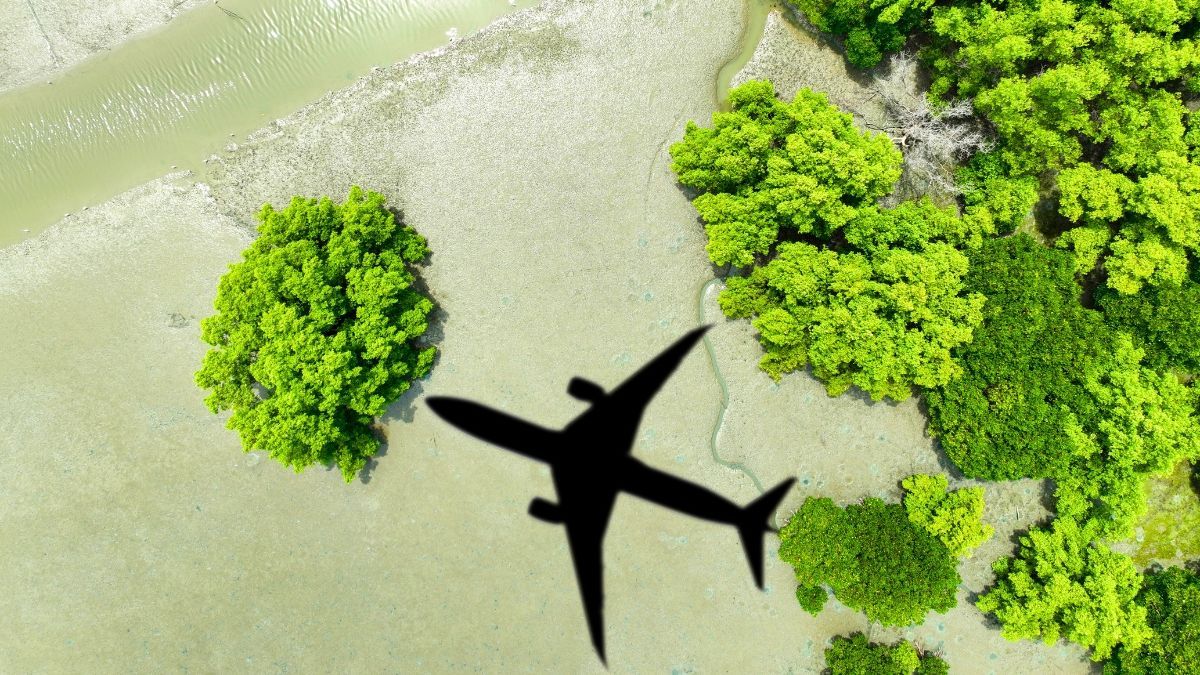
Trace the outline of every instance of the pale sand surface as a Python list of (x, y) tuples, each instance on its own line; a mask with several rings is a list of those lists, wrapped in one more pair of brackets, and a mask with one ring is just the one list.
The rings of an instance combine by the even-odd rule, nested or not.
[(51, 79), (58, 73), (95, 54), (113, 48), (136, 34), (162, 26), (185, 11), (206, 4), (209, 0), (106, 0), (100, 3), (93, 0), (0, 0), (0, 65), (0, 92), (29, 83)]
[[(569, 377), (582, 374), (609, 388), (696, 323), (700, 312), (718, 324), (710, 340), (731, 400), (716, 442), (721, 458), (743, 461), (763, 484), (801, 477), (786, 506), (823, 493), (843, 502), (890, 493), (908, 472), (940, 468), (916, 403), (872, 404), (853, 394), (831, 400), (807, 374), (788, 375), (777, 387), (755, 367), (759, 352), (748, 323), (722, 321), (703, 286), (712, 278), (695, 213), (673, 180), (667, 150), (690, 118), (706, 122), (713, 109), (712, 78), (738, 50), (742, 3), (551, 0), (435, 56), (384, 70), (301, 111), (209, 166), (211, 191), (187, 176), (167, 177), (74, 216), (33, 240), (0, 251), (0, 317), (6, 344), (0, 352), (0, 449), (10, 466), (0, 477), (0, 537), (8, 558), (0, 573), (0, 609), (16, 629), (0, 632), (0, 671), (179, 671), (330, 672), (602, 672), (587, 639), (564, 533), (525, 515), (531, 496), (554, 497), (547, 468), (470, 439), (434, 417), (420, 402), (428, 394), (467, 396), (552, 427), (583, 410), (564, 390)], [(434, 253), (423, 273), (440, 306), (441, 359), (431, 376), (392, 408), (388, 449), (366, 481), (344, 485), (335, 471), (312, 470), (297, 477), (268, 459), (241, 453), (236, 436), (206, 411), (191, 378), (204, 351), (195, 320), (208, 314), (217, 279), (249, 240), (253, 212), (264, 199), (279, 204), (293, 194), (343, 195), (352, 181), (382, 191), (429, 240)], [(817, 672), (829, 636), (869, 627), (861, 615), (832, 604), (815, 619), (798, 608), (791, 572), (768, 542), (767, 593), (755, 590), (734, 531), (621, 496), (605, 543), (606, 633), (612, 672)], [(1086, 672), (1079, 649), (1004, 640), (965, 599), (987, 583), (986, 563), (1005, 552), (1010, 529), (1037, 517), (1037, 484), (989, 485), (989, 516), (1001, 533), (965, 567), (960, 607), (904, 634), (945, 650), (956, 672)], [(707, 351), (696, 349), (648, 409), (635, 453), (640, 458), (744, 503), (759, 494), (750, 476), (714, 462), (709, 442), (722, 400)], [(763, 51), (786, 43), (772, 30)]]

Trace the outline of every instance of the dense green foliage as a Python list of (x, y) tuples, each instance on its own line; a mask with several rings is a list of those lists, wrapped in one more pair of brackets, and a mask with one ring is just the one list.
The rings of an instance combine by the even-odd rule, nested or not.
[(1097, 411), (1089, 408), (1082, 375), (1085, 364), (1099, 357), (1112, 338), (1098, 313), (1081, 307), (1077, 300), (1080, 291), (1074, 279), (1073, 263), (1069, 254), (1044, 247), (1026, 235), (990, 240), (971, 254), (971, 267), (965, 283), (968, 289), (987, 295), (983, 322), (976, 330), (976, 339), (957, 353), (965, 376), (925, 393), (932, 431), (949, 457), (969, 477), (993, 480), (1063, 475), (1070, 458), (1062, 432), (1072, 414), (1079, 423), (1093, 427)]
[(858, 504), (839, 509), (829, 498), (808, 498), (781, 530), (779, 556), (794, 567), (798, 584), (797, 597), (803, 608), (815, 615), (821, 610), (827, 598), (824, 586), (831, 588), (837, 599), (850, 608), (863, 611), (870, 620), (889, 625), (908, 625), (921, 623), (928, 611), (946, 612), (956, 604), (955, 592), (960, 581), (955, 561), (941, 541), (910, 521), (903, 506), (869, 498)]
[(899, 50), (910, 33), (922, 34), (922, 58), (932, 71), (931, 98), (967, 98), (996, 135), (995, 166), (1002, 182), (982, 186), (979, 213), (993, 212), (1001, 222), (1005, 193), (1027, 195), (1031, 178), (1053, 176), (1060, 194), (1059, 212), (1072, 228), (1061, 243), (1080, 253), (1080, 268), (1102, 264), (1110, 289), (1134, 295), (1146, 286), (1177, 286), (1187, 273), (1188, 262), (1200, 249), (1200, 166), (1195, 164), (1200, 133), (1183, 100), (1200, 92), (1200, 4), (1190, 0), (1121, 0), (1109, 3), (1092, 0), (1002, 0), (986, 3), (951, 0), (896, 2), (857, 0), (792, 0), (818, 28), (846, 37), (847, 60), (862, 67), (874, 64), (884, 52)]
[(768, 254), (782, 231), (826, 237), (850, 222), (859, 211), (887, 193), (900, 175), (901, 156), (886, 136), (863, 134), (854, 127), (851, 116), (830, 105), (824, 95), (804, 88), (790, 104), (777, 99), (772, 83), (752, 80), (729, 91), (730, 112), (715, 112), (711, 129), (688, 122), (684, 138), (671, 146), (672, 166), (682, 184), (700, 193), (693, 202), (704, 221), (709, 240), (707, 248), (711, 260), (718, 265), (731, 264), (741, 267), (753, 265), (758, 257)]
[(966, 287), (989, 297), (975, 340), (957, 354), (965, 376), (926, 393), (931, 431), (938, 436), (947, 455), (970, 477), (998, 480), (1028, 477), (1057, 479), (1058, 513), (1096, 524), (1097, 535), (1125, 536), (1142, 510), (1141, 484), (1146, 474), (1167, 472), (1180, 460), (1200, 455), (1200, 428), (1195, 417), (1195, 394), (1172, 376), (1148, 369), (1128, 336), (1105, 325), (1099, 312), (1081, 307), (1070, 254), (1042, 246), (1024, 235), (989, 241), (972, 254)]
[(961, 296), (961, 279), (967, 270), (967, 257), (946, 243), (931, 244), (919, 252), (902, 249), (884, 249), (877, 254), (839, 253), (801, 242), (780, 244), (776, 258), (747, 277), (732, 277), (720, 299), (722, 310), (730, 317), (757, 317), (753, 322), (766, 352), (760, 366), (775, 378), (811, 363), (814, 375), (825, 381), (830, 396), (841, 394), (854, 384), (877, 400), (885, 396), (901, 401), (910, 395), (912, 385), (933, 386), (947, 382), (961, 372), (951, 357), (950, 348), (970, 340), (984, 300), (982, 295)]
[(869, 642), (865, 635), (858, 631), (848, 636), (834, 636), (830, 646), (824, 650), (828, 675), (946, 675), (949, 671), (948, 665), (943, 659), (931, 654), (922, 654), (910, 643), (903, 640), (893, 645)]
[(384, 206), (384, 196), (353, 187), (345, 203), (295, 197), (282, 212), (265, 205), (259, 213), (259, 236), (221, 279), (215, 302), (217, 314), (202, 321), (202, 338), (212, 346), (195, 378), (200, 386), (212, 390), (205, 402), (212, 411), (233, 410), (227, 426), (239, 432), (245, 450), (260, 449), (298, 472), (314, 463), (337, 464), (348, 483), (380, 446), (371, 429), (373, 419), (430, 369), (436, 348), (418, 346), (434, 304), (413, 287), (414, 277), (408, 266), (424, 259), (428, 252), (424, 238), (409, 227), (401, 225)]
[(1064, 637), (1092, 650), (1091, 657), (1098, 661), (1108, 658), (1115, 647), (1122, 644), (1129, 649), (1136, 649), (1153, 635), (1146, 621), (1146, 609), (1135, 601), (1142, 576), (1130, 559), (1092, 541), (1095, 535), (1079, 527), (1073, 519), (1060, 517), (1047, 528), (1035, 528), (1021, 538), (1017, 557), (998, 560), (993, 566), (998, 580), (975, 604), (981, 611), (994, 613), (1003, 625), (1002, 634), (1009, 639), (1042, 638), (1048, 645)]
[(1147, 621), (1154, 633), (1139, 649), (1127, 644), (1118, 649), (1113, 659), (1105, 665), (1104, 675), (1171, 675), (1200, 672), (1200, 574), (1180, 568), (1173, 567), (1147, 574), (1137, 601), (1147, 610)]
[(1143, 480), (1147, 475), (1168, 473), (1180, 461), (1200, 456), (1200, 429), (1197, 425), (1195, 392), (1181, 384), (1175, 376), (1156, 372), (1141, 366), (1142, 352), (1133, 347), (1128, 335), (1118, 334), (1110, 354), (1087, 365), (1084, 370), (1084, 388), (1090, 398), (1090, 408), (1104, 413), (1092, 426), (1085, 427), (1074, 418), (1068, 419), (1064, 430), (1071, 454), (1068, 472), (1058, 477), (1057, 510), (1059, 515), (1095, 523), (1099, 535), (1114, 538), (1129, 536), (1136, 518), (1144, 512)]
[(924, 56), (934, 72), (931, 96), (951, 95), (972, 98), (975, 108), (997, 133), (997, 151), (1013, 176), (1033, 176), (1056, 169), (1060, 215), (1084, 232), (1068, 232), (1067, 243), (1087, 239), (1080, 265), (1102, 261), (1109, 287), (1123, 294), (1136, 293), (1145, 286), (1175, 286), (1186, 276), (1189, 254), (1194, 255), (1200, 242), (1200, 167), (1192, 163), (1191, 118), (1181, 98), (1197, 90), (1200, 53), (1195, 40), (1198, 3), (1148, 0), (1125, 0), (1116, 2), (1006, 1), (995, 5), (953, 2), (934, 9), (925, 27), (933, 39)]
[(980, 487), (965, 488), (949, 491), (947, 476), (940, 474), (934, 475), (916, 474), (903, 480), (902, 485), (906, 492), (902, 501), (909, 518), (912, 522), (939, 539), (954, 557), (962, 558), (993, 535), (995, 529), (983, 522), (984, 502), (984, 490)]
[(1126, 295), (1111, 291), (1099, 293), (1098, 303), (1103, 308), (1106, 321), (1115, 327), (1130, 332), (1146, 352), (1146, 365), (1159, 370), (1177, 370), (1189, 373), (1200, 373), (1200, 284), (1188, 280), (1179, 286), (1167, 286), (1146, 289), (1136, 295)]
[(885, 210), (874, 204), (898, 179), (900, 155), (885, 137), (858, 133), (850, 117), (828, 104), (824, 96), (804, 89), (791, 104), (778, 101), (769, 82), (751, 81), (731, 91), (732, 112), (715, 114), (712, 130), (689, 123), (684, 139), (670, 148), (680, 183), (700, 191), (694, 202), (707, 230), (709, 256), (714, 263), (754, 267), (745, 277), (731, 277), (719, 303), (727, 316), (752, 318), (766, 353), (760, 366), (774, 378), (809, 365), (834, 396), (856, 385), (875, 398), (907, 399), (913, 386), (933, 387), (948, 382), (960, 373), (950, 351), (971, 340), (973, 328), (981, 319), (982, 295), (962, 292), (968, 258), (955, 246), (979, 243), (984, 232), (947, 210), (922, 199)]
[(1194, 388), (1180, 384), (1200, 372), (1200, 297), (1196, 277), (1200, 252), (1200, 114), (1188, 110), (1200, 91), (1200, 1), (1186, 0), (1024, 0), (903, 2), (839, 0), (792, 0), (822, 29), (846, 37), (847, 60), (865, 66), (905, 43), (903, 32), (913, 33), (932, 76), (931, 99), (939, 103), (967, 100), (995, 138), (994, 147), (971, 158), (955, 175), (963, 193), (963, 222), (973, 231), (1006, 233), (1039, 197), (1058, 218), (1042, 218), (1053, 249), (1022, 236), (987, 243), (972, 253), (963, 290), (988, 297), (974, 339), (952, 351), (964, 374), (926, 392), (931, 426), (949, 456), (969, 476), (991, 479), (1054, 478), (1058, 521), (1027, 536), (1017, 557), (997, 562), (998, 583), (978, 604), (997, 615), (1009, 637), (1064, 637), (1093, 648), (1093, 658), (1102, 659), (1119, 646), (1126, 672), (1187, 672), (1187, 667), (1130, 666), (1150, 633), (1137, 612), (1156, 601), (1151, 593), (1132, 599), (1136, 569), (1097, 541), (1127, 536), (1144, 506), (1143, 480), (1200, 454)]
[(792, 0), (793, 4), (802, 11), (818, 29), (845, 38), (845, 52), (848, 61), (860, 68), (869, 68), (877, 64), (885, 54), (899, 50), (904, 44), (908, 35), (923, 17), (921, 12), (934, 4), (934, 0)]

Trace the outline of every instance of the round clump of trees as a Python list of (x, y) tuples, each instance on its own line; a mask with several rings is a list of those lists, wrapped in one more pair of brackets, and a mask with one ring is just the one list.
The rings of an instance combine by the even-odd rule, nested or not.
[(376, 418), (417, 380), (429, 373), (437, 350), (423, 341), (434, 302), (417, 288), (413, 267), (429, 255), (425, 239), (386, 208), (383, 195), (354, 186), (344, 202), (296, 197), (282, 211), (265, 204), (258, 214), (258, 237), (221, 279), (215, 301), (216, 314), (201, 321), (202, 339), (211, 346), (195, 381), (210, 392), (205, 401), (211, 411), (232, 410), (227, 427), (238, 431), (245, 451), (258, 449), (298, 472), (314, 464), (335, 465), (348, 483), (381, 446), (373, 427)]
[(827, 599), (827, 587), (845, 606), (863, 611), (870, 620), (886, 625), (903, 626), (921, 623), (929, 611), (944, 612), (955, 606), (960, 577), (957, 571), (958, 558), (992, 535), (992, 528), (982, 522), (983, 503), (981, 487), (948, 491), (945, 476), (914, 475), (904, 481), (906, 495), (903, 504), (890, 504), (874, 497), (842, 508), (828, 498), (809, 497), (781, 529), (779, 556), (794, 568), (798, 585), (795, 595), (803, 608), (814, 615), (820, 612)]
[(824, 652), (828, 675), (945, 675), (950, 671), (947, 662), (936, 655), (921, 652), (909, 642), (902, 640), (893, 645), (869, 642), (865, 635), (859, 631), (846, 636), (834, 636), (829, 647)]

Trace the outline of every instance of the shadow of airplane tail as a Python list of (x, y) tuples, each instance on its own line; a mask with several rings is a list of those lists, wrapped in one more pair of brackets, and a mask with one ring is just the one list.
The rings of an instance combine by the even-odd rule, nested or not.
[(745, 507), (738, 528), (739, 534), (758, 588), (763, 589), (763, 546), (762, 535), (766, 532), (776, 530), (770, 523), (771, 516), (796, 479), (794, 477), (784, 481)]

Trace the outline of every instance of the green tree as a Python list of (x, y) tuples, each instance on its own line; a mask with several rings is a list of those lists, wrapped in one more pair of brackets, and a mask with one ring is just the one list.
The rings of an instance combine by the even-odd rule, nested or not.
[(878, 64), (884, 54), (894, 52), (903, 47), (907, 35), (923, 17), (926, 11), (934, 4), (934, 0), (791, 0), (792, 4), (802, 11), (816, 27), (823, 31), (844, 37), (846, 57), (849, 62), (860, 68), (869, 68)]
[(1140, 647), (1125, 644), (1118, 648), (1111, 661), (1105, 664), (1104, 675), (1170, 675), (1200, 672), (1200, 576), (1193, 572), (1175, 566), (1164, 570), (1159, 569), (1148, 574), (1136, 601), (1146, 609), (1148, 623), (1154, 634)]
[(948, 671), (948, 664), (942, 659), (934, 655), (920, 652), (909, 642), (902, 640), (893, 645), (869, 642), (865, 635), (858, 631), (847, 636), (834, 636), (830, 645), (824, 650), (828, 675), (945, 675)]
[(1133, 523), (1144, 511), (1143, 481), (1147, 475), (1169, 473), (1180, 461), (1200, 457), (1200, 428), (1195, 417), (1196, 393), (1182, 384), (1172, 375), (1159, 373), (1141, 366), (1142, 352), (1134, 347), (1128, 335), (1119, 334), (1112, 354), (1088, 364), (1084, 370), (1084, 388), (1092, 399), (1091, 408), (1105, 413), (1087, 430), (1071, 415), (1063, 431), (1071, 450), (1071, 466), (1059, 479), (1056, 493), (1058, 515), (1074, 517), (1081, 522), (1094, 521), (1097, 534), (1114, 539), (1132, 534)]
[(923, 393), (928, 406), (930, 432), (938, 437), (946, 454), (968, 477), (992, 480), (1062, 476), (1068, 471), (1071, 453), (1063, 432), (1069, 419), (1093, 430), (1101, 413), (1084, 387), (1084, 366), (1107, 353), (1115, 339), (1098, 312), (1081, 307), (1077, 299), (1082, 292), (1075, 280), (1075, 264), (1069, 253), (1044, 247), (1025, 234), (985, 241), (979, 250), (970, 252), (970, 271), (964, 281), (965, 289), (988, 297), (974, 341), (955, 352), (964, 376)]
[(780, 244), (776, 258), (747, 277), (730, 278), (720, 298), (721, 309), (730, 317), (752, 317), (766, 353), (759, 365), (774, 378), (811, 364), (815, 376), (825, 382), (829, 395), (839, 395), (853, 385), (861, 388), (877, 400), (885, 396), (897, 400), (907, 399), (914, 384), (929, 387), (945, 384), (961, 372), (950, 350), (971, 340), (973, 328), (981, 320), (982, 294), (963, 295), (961, 280), (967, 269), (967, 257), (946, 243), (929, 244), (922, 252), (888, 248), (870, 256), (852, 252), (843, 254), (798, 242)]
[(837, 599), (850, 608), (863, 611), (869, 619), (887, 625), (910, 625), (920, 623), (929, 611), (945, 612), (956, 604), (955, 592), (960, 582), (953, 557), (940, 541), (910, 521), (901, 505), (870, 498), (841, 510), (828, 498), (809, 498), (781, 529), (779, 556), (794, 567), (798, 583), (797, 597), (807, 611), (816, 615), (824, 605), (826, 585), (832, 590)]
[(930, 534), (938, 538), (955, 558), (962, 558), (993, 535), (995, 529), (983, 522), (984, 502), (984, 492), (982, 487), (962, 488), (949, 492), (947, 476), (940, 474), (934, 475), (916, 474), (903, 480), (902, 485), (906, 493), (903, 499), (903, 504), (910, 520)]
[(1186, 279), (1180, 286), (1167, 285), (1145, 289), (1137, 294), (1127, 295), (1103, 289), (1098, 293), (1098, 304), (1103, 308), (1105, 320), (1115, 328), (1131, 333), (1146, 352), (1146, 365), (1157, 370), (1175, 369), (1190, 374), (1200, 374), (1200, 321), (1195, 320), (1197, 309), (1200, 305), (1200, 284)]
[(238, 431), (245, 450), (259, 449), (298, 472), (315, 463), (336, 464), (348, 483), (380, 446), (371, 429), (374, 420), (417, 379), (429, 373), (436, 348), (419, 344), (434, 303), (413, 287), (414, 277), (409, 267), (427, 257), (426, 240), (409, 227), (401, 225), (384, 206), (384, 196), (353, 187), (344, 203), (296, 197), (280, 212), (265, 204), (259, 213), (259, 236), (221, 279), (215, 302), (217, 314), (202, 321), (202, 338), (211, 346), (195, 379), (200, 387), (212, 390), (205, 403), (214, 412), (233, 410), (227, 426)]
[(955, 179), (963, 193), (964, 209), (964, 221), (980, 221), (968, 229), (986, 233), (1010, 233), (1020, 225), (1038, 200), (1037, 180), (1033, 177), (1015, 174), (999, 154), (992, 152), (980, 152), (971, 157), (969, 161), (956, 171)]
[(899, 178), (901, 156), (885, 136), (859, 133), (848, 116), (827, 103), (824, 96), (804, 89), (790, 104), (778, 100), (769, 82), (751, 81), (730, 91), (731, 113), (716, 113), (712, 129), (689, 124), (683, 140), (672, 146), (673, 167), (681, 183), (700, 192), (693, 200), (709, 234), (708, 253), (712, 262), (752, 268), (747, 276), (729, 278), (720, 303), (727, 316), (753, 319), (766, 353), (759, 365), (774, 378), (809, 365), (834, 396), (856, 385), (875, 398), (906, 399), (914, 386), (939, 386), (960, 373), (950, 351), (970, 341), (985, 298), (962, 292), (967, 259), (956, 247), (976, 245), (982, 240), (981, 222), (959, 219), (952, 208), (939, 208), (927, 200), (906, 202), (889, 209), (875, 204)]
[(752, 80), (729, 91), (731, 111), (714, 113), (712, 129), (689, 122), (683, 139), (671, 146), (672, 166), (682, 184), (700, 193), (693, 202), (706, 225), (710, 260), (719, 265), (747, 266), (770, 251), (781, 231), (827, 236), (851, 221), (859, 209), (886, 195), (901, 174), (901, 156), (885, 135), (861, 134), (853, 125), (852, 117), (829, 104), (825, 96), (804, 88), (790, 104), (777, 99), (771, 82)]
[(1147, 624), (1147, 611), (1135, 599), (1143, 577), (1130, 559), (1092, 541), (1094, 534), (1079, 526), (1073, 519), (1060, 517), (1047, 528), (1035, 528), (1021, 538), (1016, 557), (1000, 559), (993, 566), (996, 576), (996, 583), (977, 600), (976, 605), (982, 612), (995, 614), (1002, 625), (1002, 634), (1009, 639), (1042, 639), (1047, 645), (1064, 638), (1090, 649), (1092, 660), (1105, 661), (1119, 645), (1134, 651), (1153, 636), (1153, 632)]

